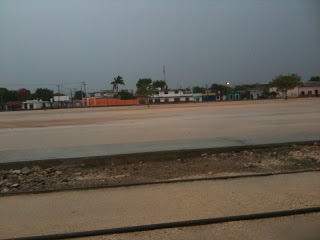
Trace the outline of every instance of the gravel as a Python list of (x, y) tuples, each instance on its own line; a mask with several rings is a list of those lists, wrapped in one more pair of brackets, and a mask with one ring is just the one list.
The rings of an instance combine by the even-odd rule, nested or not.
[(189, 157), (173, 159), (165, 159), (149, 160), (145, 158), (132, 160), (127, 162), (107, 162), (103, 165), (97, 166), (93, 164), (87, 165), (83, 164), (68, 166), (54, 166), (43, 169), (39, 166), (27, 167), (20, 169), (0, 170), (0, 193), (8, 192), (49, 189), (119, 184), (153, 181), (219, 176), (242, 174), (273, 172), (310, 169), (320, 169), (320, 145), (316, 143), (312, 145), (296, 145), (258, 149), (253, 149), (250, 151), (230, 152), (226, 152), (211, 154), (205, 152), (200, 153), (198, 157)]

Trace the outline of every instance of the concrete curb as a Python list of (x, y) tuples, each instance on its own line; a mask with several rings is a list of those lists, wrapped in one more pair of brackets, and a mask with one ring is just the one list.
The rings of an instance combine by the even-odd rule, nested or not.
[(203, 153), (213, 154), (214, 153), (230, 152), (231, 151), (238, 152), (246, 150), (258, 149), (262, 149), (276, 147), (283, 147), (288, 146), (293, 144), (298, 145), (310, 145), (316, 143), (320, 144), (320, 140), (314, 140), (312, 141), (293, 142), (281, 143), (277, 143), (257, 145), (232, 146), (230, 147), (206, 148), (178, 150), (151, 152), (138, 153), (124, 154), (101, 156), (86, 157), (74, 158), (62, 158), (30, 161), (16, 162), (0, 163), (0, 169), (6, 170), (24, 168), (22, 167), (27, 167), (31, 168), (36, 165), (44, 168), (61, 165), (63, 166), (85, 164), (88, 166), (102, 166), (108, 163), (112, 162), (119, 163), (123, 163), (129, 161), (139, 161), (142, 159), (149, 161), (158, 160), (156, 161), (175, 159), (186, 157), (193, 157), (201, 155)]

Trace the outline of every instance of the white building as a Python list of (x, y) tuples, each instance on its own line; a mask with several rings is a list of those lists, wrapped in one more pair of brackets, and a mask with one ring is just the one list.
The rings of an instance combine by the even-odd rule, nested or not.
[(257, 89), (251, 89), (253, 90), (249, 90), (250, 94), (250, 99), (257, 99), (263, 95), (263, 90)]
[(154, 96), (149, 99), (149, 102), (152, 103), (171, 103), (176, 102), (174, 103), (181, 102), (192, 102), (193, 100), (193, 94), (189, 89), (185, 89), (167, 90), (169, 89), (162, 90), (158, 89), (155, 93)]
[[(287, 97), (290, 98), (295, 98), (299, 96), (299, 87), (294, 87), (296, 88), (287, 91)], [(269, 89), (269, 92), (275, 92), (277, 93), (276, 97), (279, 98), (283, 98), (285, 97), (285, 93), (281, 92), (278, 92), (277, 88), (274, 87)]]
[(61, 102), (59, 101), (63, 102), (67, 102), (70, 101), (70, 97), (68, 96), (62, 95), (64, 96), (60, 95), (62, 96), (54, 96), (53, 100), (55, 101), (53, 102)]
[(28, 100), (22, 103), (22, 109), (35, 109), (50, 108), (51, 105), (49, 101), (42, 101), (41, 99), (39, 100)]
[(89, 93), (89, 97), (98, 98), (117, 98), (118, 94), (116, 91), (110, 90), (100, 90), (102, 91), (98, 91)]

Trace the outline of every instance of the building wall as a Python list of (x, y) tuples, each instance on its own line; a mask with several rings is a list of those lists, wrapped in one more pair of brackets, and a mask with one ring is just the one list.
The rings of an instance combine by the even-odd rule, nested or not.
[(250, 99), (257, 99), (261, 96), (263, 95), (263, 91), (259, 90), (250, 90)]
[(140, 99), (127, 100), (123, 100), (106, 98), (84, 98), (84, 102), (88, 103), (87, 104), (87, 106), (111, 106), (132, 105), (138, 105), (140, 101)]
[(305, 87), (300, 87), (298, 93), (299, 91), (299, 96), (302, 97), (319, 97), (320, 95), (320, 86), (303, 86)]
[(197, 93), (193, 94), (193, 102), (202, 102), (203, 99), (201, 98), (203, 98), (201, 93)]
[(55, 102), (60, 101), (70, 101), (70, 97), (68, 96), (54, 96), (54, 100)]
[[(299, 88), (297, 87), (295, 88), (287, 91), (287, 97), (290, 98), (294, 98), (299, 96)], [(285, 94), (281, 92), (278, 92), (276, 98), (283, 98), (286, 96), (284, 96)], [(277, 92), (277, 88), (271, 88), (270, 87), (269, 92)]]

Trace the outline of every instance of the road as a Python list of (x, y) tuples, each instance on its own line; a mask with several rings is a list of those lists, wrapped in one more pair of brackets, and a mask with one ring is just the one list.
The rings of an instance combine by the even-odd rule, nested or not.
[(8, 196), (0, 198), (0, 219), (1, 225), (0, 238), (21, 237), (36, 235), (73, 232), (157, 223), (189, 220), (247, 214), (304, 208), (320, 206), (320, 172), (315, 172), (252, 178), (247, 178), (213, 181), (204, 181), (130, 187), (84, 191), (72, 191), (30, 195)]
[(144, 106), (51, 110), (43, 111), (13, 112), (0, 112), (0, 162), (14, 162), (21, 161), (108, 155), (143, 152), (234, 146), (296, 141), (319, 140), (320, 134), (320, 97), (310, 99), (272, 100), (232, 102), (222, 102), (152, 106), (148, 108)]

